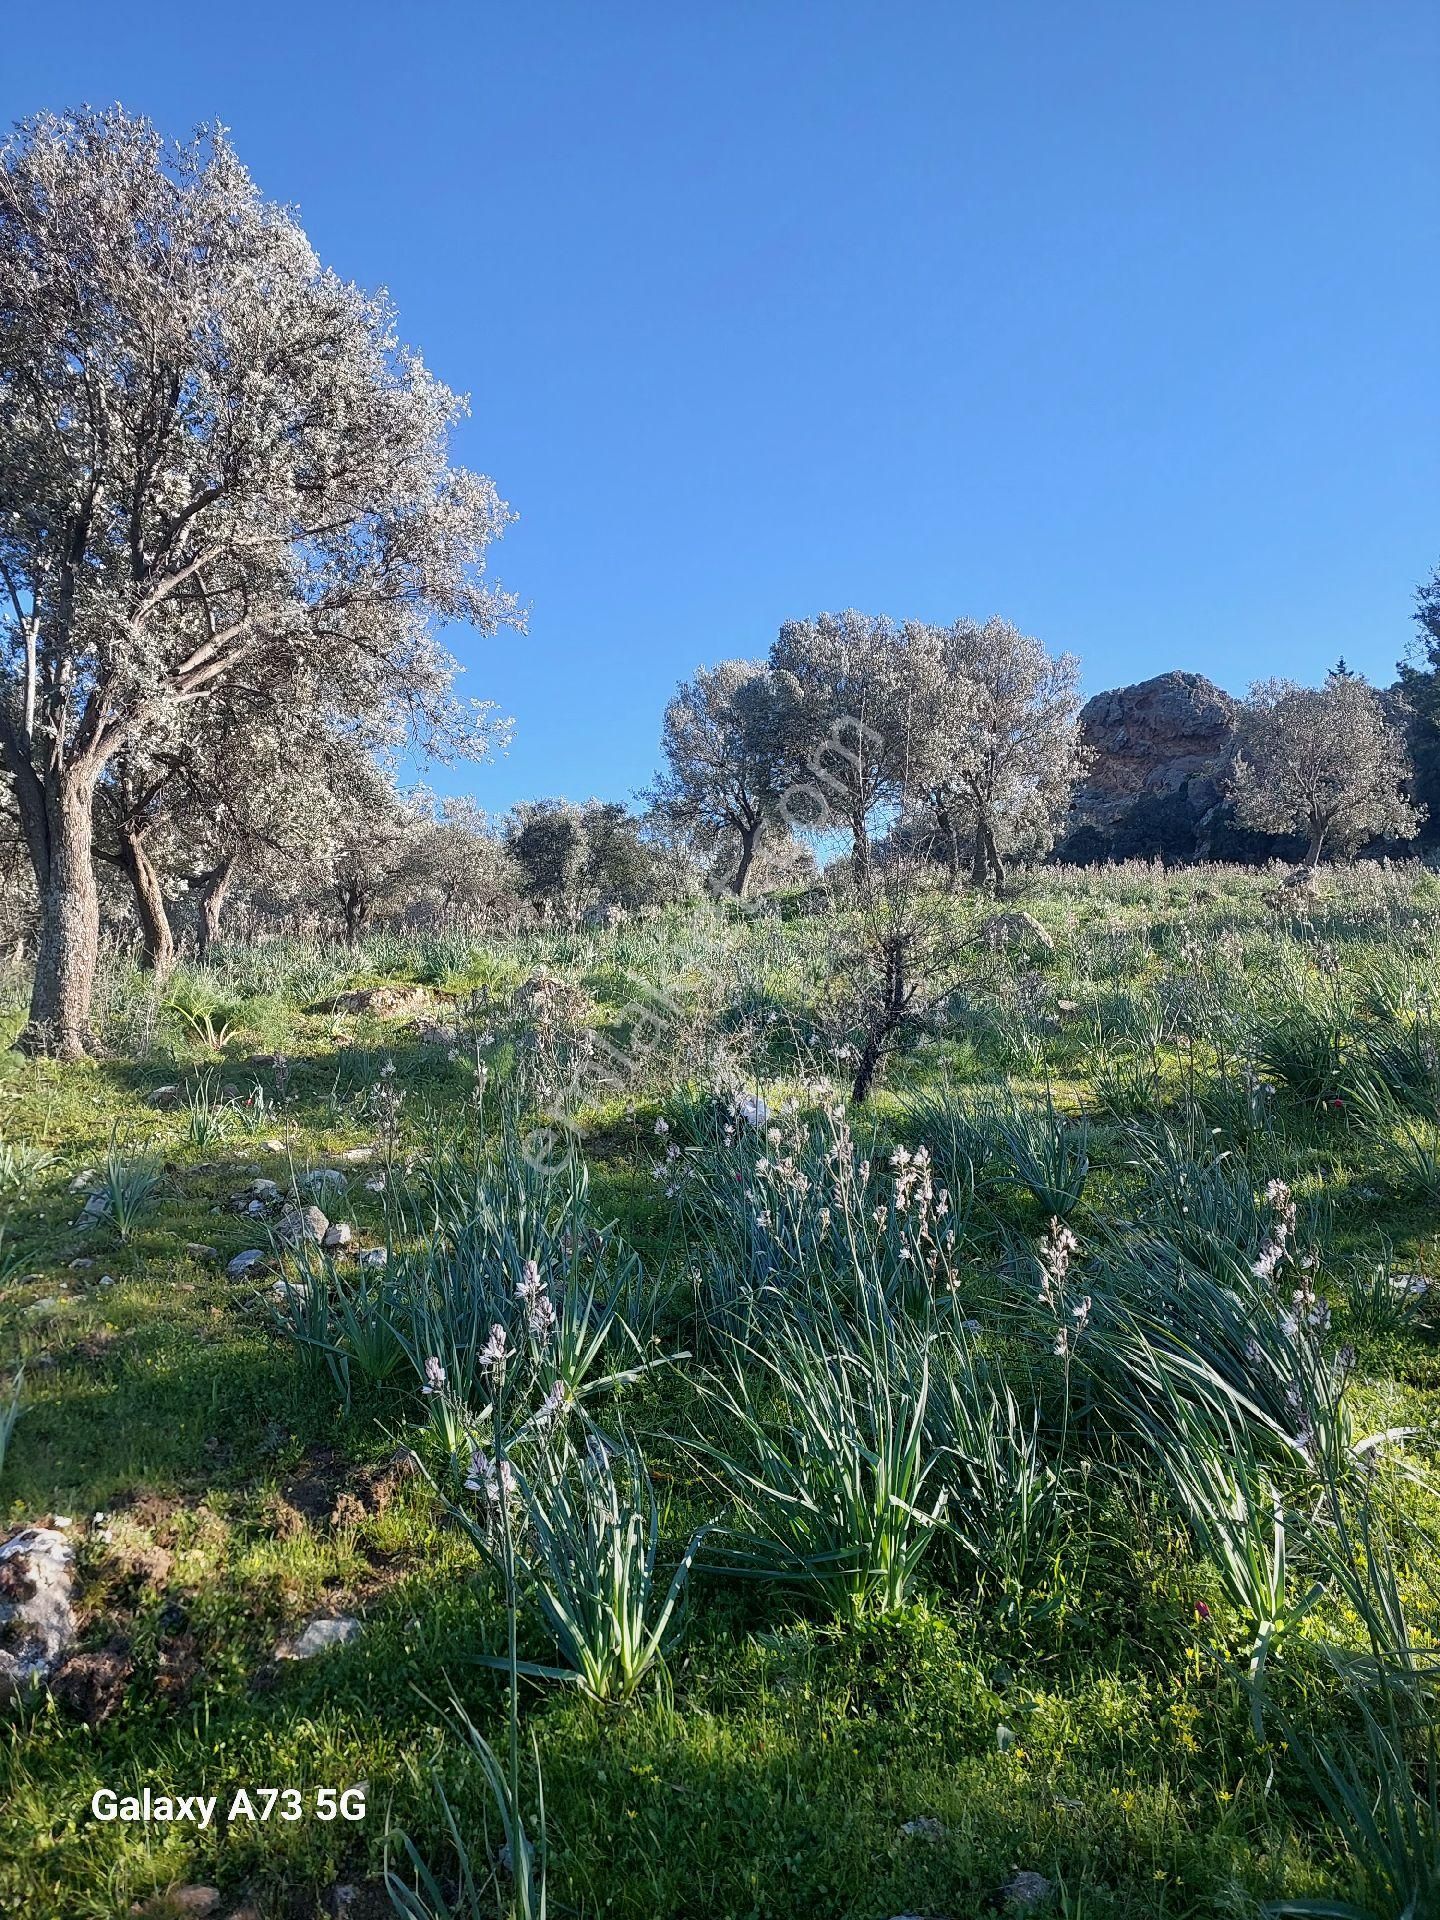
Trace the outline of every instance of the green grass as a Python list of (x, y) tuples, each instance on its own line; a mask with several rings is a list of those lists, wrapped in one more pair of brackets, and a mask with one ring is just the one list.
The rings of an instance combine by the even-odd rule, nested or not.
[[(98, 1009), (111, 1057), (74, 1066), (0, 1057), (6, 1255), (15, 1263), (0, 1292), (0, 1409), (23, 1362), (23, 1406), (0, 1471), (0, 1515), (10, 1525), (69, 1515), (79, 1570), (82, 1646), (114, 1658), (111, 1709), (89, 1725), (72, 1700), (40, 1696), (0, 1720), (0, 1911), (108, 1917), (176, 1882), (212, 1882), (267, 1916), (319, 1916), (336, 1882), (379, 1884), (388, 1822), (410, 1834), (443, 1881), (449, 1846), (431, 1776), (439, 1777), (476, 1862), (499, 1840), (485, 1779), (445, 1706), (452, 1692), (498, 1753), (506, 1737), (501, 1578), (446, 1510), (458, 1492), (409, 1363), (379, 1387), (354, 1377), (348, 1412), (325, 1366), (281, 1336), (264, 1294), (275, 1276), (227, 1280), (228, 1257), (265, 1239), (226, 1204), (248, 1182), (340, 1163), (351, 1176), (341, 1214), (370, 1246), (386, 1242), (388, 1200), (422, 1190), (425, 1163), (474, 1127), (473, 1032), (493, 1026), (490, 1124), (500, 1081), (525, 1085), (527, 1036), (498, 1024), (511, 993), (543, 966), (582, 986), (598, 1020), (618, 1022), (641, 978), (682, 1006), (688, 1029), (624, 1085), (592, 1085), (575, 1116), (590, 1171), (590, 1212), (639, 1255), (662, 1309), (658, 1349), (692, 1355), (620, 1389), (604, 1405), (644, 1450), (659, 1501), (661, 1587), (698, 1526), (745, 1522), (691, 1439), (716, 1413), (700, 1384), (717, 1336), (697, 1318), (697, 1210), (652, 1175), (684, 1114), (706, 1114), (711, 1071), (813, 1114), (840, 1094), (823, 925), (784, 918), (722, 919), (705, 910), (595, 933), (523, 934), (498, 942), (383, 936), (354, 956), (291, 941), (222, 950), (210, 971), (185, 970), (162, 1003), (120, 957), (108, 959)], [(1061, 1366), (1035, 1338), (1033, 1254), (1050, 1214), (1009, 1165), (1001, 1126), (958, 1252), (958, 1301), (980, 1320), (983, 1361), (1029, 1387), (1066, 1488), (1067, 1526), (1021, 1582), (979, 1578), (963, 1554), (928, 1551), (895, 1610), (837, 1624), (819, 1587), (746, 1577), (719, 1552), (693, 1574), (677, 1642), (630, 1702), (604, 1707), (571, 1687), (521, 1679), (518, 1710), (544, 1774), (551, 1911), (599, 1917), (974, 1914), (1021, 1868), (1056, 1883), (1050, 1910), (1096, 1919), (1257, 1913), (1266, 1901), (1354, 1897), (1358, 1870), (1320, 1817), (1307, 1772), (1241, 1684), (1247, 1631), (1154, 1471), (1077, 1408), (1060, 1431)], [(1324, 1244), (1320, 1284), (1357, 1356), (1348, 1398), (1355, 1429), (1422, 1428), (1393, 1484), (1410, 1550), (1403, 1577), (1414, 1631), (1440, 1635), (1428, 1545), (1440, 1518), (1430, 1470), (1440, 1373), (1434, 1304), (1396, 1319), (1344, 1276), (1356, 1262), (1437, 1276), (1440, 1224), (1395, 1151), (1416, 1118), (1323, 1104), (1370, 1034), (1377, 978), (1427, 999), (1439, 974), (1440, 884), (1419, 869), (1356, 869), (1299, 919), (1274, 912), (1265, 875), (1130, 869), (1040, 875), (1023, 902), (1056, 936), (1053, 954), (1011, 956), (894, 1062), (873, 1105), (876, 1178), (890, 1146), (924, 1140), (937, 1102), (1087, 1120), (1088, 1177), (1064, 1198), (1086, 1262), (1135, 1245), (1165, 1214), (1129, 1130), (1162, 1109), (1199, 1155), (1225, 1154), (1253, 1195), (1283, 1177)], [(231, 1795), (237, 1786), (344, 1787), (367, 1782), (365, 1821), (131, 1829), (90, 1818), (95, 1788)], [(1266, 1663), (1283, 1723), (1323, 1742), (1360, 1726), (1326, 1650), (1356, 1638), (1355, 1622), (1332, 1596), (1287, 1629)], [(78, 1174), (102, 1172), (111, 1147), (128, 1160), (153, 1155), (162, 1178), (132, 1222), (79, 1229)], [(387, 982), (432, 984), (431, 1032), (413, 1021), (327, 1011), (337, 991)], [(311, 1663), (276, 1661), (277, 1645), (316, 1612), (360, 1616), (359, 1639)], [(1299, 1004), (1332, 1028), (1299, 1048), (1274, 1009)], [(522, 1608), (520, 1658), (554, 1665), (541, 1621)], [(1250, 1107), (1231, 1096), (1246, 1060), (1271, 1090)], [(218, 1128), (191, 1119), (200, 1090), (234, 1109)], [(417, 1448), (432, 1479), (386, 1470), (400, 1444)], [(405, 1095), (390, 1127), (374, 1093), (387, 1080)], [(359, 1144), (378, 1148), (365, 1167), (337, 1159)]]

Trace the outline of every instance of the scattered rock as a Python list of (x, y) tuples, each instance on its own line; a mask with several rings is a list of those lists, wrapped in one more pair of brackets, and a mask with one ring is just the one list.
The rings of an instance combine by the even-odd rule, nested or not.
[(77, 1271), (85, 1271), (91, 1269), (97, 1263), (94, 1257), (82, 1257), (71, 1260), (68, 1264), (71, 1269)]
[(932, 1843), (937, 1843), (945, 1837), (947, 1831), (943, 1823), (933, 1817), (923, 1816), (906, 1821), (899, 1830), (903, 1838), (922, 1839)]
[(1024, 1910), (1037, 1905), (1049, 1899), (1055, 1890), (1053, 1884), (1045, 1875), (1029, 1870), (1022, 1870), (1013, 1875), (1001, 1890), (1001, 1897), (1011, 1909)]
[(304, 1177), (302, 1184), (311, 1193), (321, 1195), (327, 1192), (344, 1192), (348, 1187), (348, 1177), (336, 1167), (322, 1167), (313, 1170)]
[(71, 1304), (70, 1296), (61, 1294), (42, 1298), (30, 1304), (28, 1311), (33, 1315), (39, 1316), (54, 1313)]
[(306, 1243), (321, 1244), (330, 1224), (328, 1218), (319, 1207), (312, 1204), (301, 1208), (287, 1204), (276, 1229), (277, 1237), (283, 1245), (296, 1249)]
[(255, 1268), (263, 1264), (268, 1257), (264, 1250), (251, 1248), (238, 1253), (228, 1262), (225, 1270), (227, 1277), (234, 1279), (243, 1278)]
[(113, 1642), (104, 1649), (86, 1652), (73, 1652), (63, 1659), (50, 1677), (51, 1693), (88, 1725), (95, 1726), (110, 1718), (123, 1701), (127, 1684), (135, 1670), (125, 1642)]
[(133, 1903), (129, 1912), (143, 1920), (206, 1920), (210, 1916), (218, 1916), (222, 1901), (220, 1890), (211, 1886), (188, 1884), (175, 1887), (154, 1895), (143, 1903)]
[(74, 1551), (58, 1526), (54, 1528), (31, 1527), (20, 1530), (0, 1545), (0, 1698), (11, 1698), (46, 1679), (75, 1640), (75, 1623), (72, 1602), (74, 1579)]
[(149, 1105), (154, 1108), (169, 1108), (179, 1105), (182, 1097), (182, 1089), (178, 1083), (168, 1083), (153, 1090), (147, 1097)]
[(81, 1215), (74, 1224), (77, 1229), (91, 1229), (107, 1217), (110, 1211), (110, 1196), (104, 1192), (92, 1192), (87, 1199)]
[(337, 996), (328, 1009), (336, 1013), (384, 1013), (389, 1014), (412, 1011), (426, 1005), (428, 997), (424, 989), (415, 988), (404, 991), (389, 987), (379, 987), (374, 989), (350, 991)]
[(204, 1243), (186, 1243), (185, 1252), (193, 1258), (202, 1259), (213, 1259), (218, 1257), (218, 1251), (214, 1246)]
[(334, 1251), (350, 1246), (354, 1238), (354, 1229), (348, 1222), (332, 1222), (324, 1232), (321, 1244), (327, 1250)]
[(375, 1270), (386, 1268), (388, 1261), (388, 1250), (384, 1248), (361, 1249), (357, 1257), (359, 1265), (364, 1268)]
[(73, 1194), (87, 1193), (91, 1191), (98, 1177), (97, 1171), (93, 1169), (85, 1169), (76, 1175), (69, 1185), (68, 1191)]
[(292, 1643), (282, 1643), (275, 1656), (280, 1659), (306, 1660), (354, 1640), (360, 1633), (360, 1622), (349, 1615), (330, 1618), (316, 1618), (307, 1623), (299, 1637)]
[(1007, 947), (1016, 942), (1023, 941), (1036, 946), (1047, 952), (1054, 949), (1054, 939), (1045, 927), (1028, 912), (1016, 909), (995, 914), (985, 921), (979, 929), (979, 938), (993, 950)]
[(373, 1159), (376, 1149), (372, 1146), (364, 1145), (350, 1148), (342, 1151), (339, 1158), (350, 1164), (363, 1164)]
[(335, 1920), (389, 1920), (394, 1911), (393, 1906), (382, 1882), (373, 1882), (336, 1884), (330, 1888), (325, 1896), (325, 1912)]

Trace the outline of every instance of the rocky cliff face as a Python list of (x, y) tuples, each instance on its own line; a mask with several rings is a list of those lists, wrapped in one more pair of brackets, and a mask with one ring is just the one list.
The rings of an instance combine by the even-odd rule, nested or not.
[(1084, 707), (1080, 717), (1081, 736), (1092, 758), (1073, 805), (1069, 845), (1085, 857), (1154, 853), (1186, 859), (1204, 853), (1202, 823), (1213, 816), (1221, 800), (1220, 778), (1235, 736), (1240, 703), (1202, 675), (1174, 670), (1137, 684), (1096, 694)]

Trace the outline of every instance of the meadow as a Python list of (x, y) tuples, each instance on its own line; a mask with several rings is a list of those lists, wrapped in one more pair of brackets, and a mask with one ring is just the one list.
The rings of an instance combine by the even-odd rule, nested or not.
[[(1440, 1913), (1437, 1398), (1440, 1387), (1440, 878), (1416, 863), (1326, 868), (1313, 895), (1244, 868), (1043, 870), (1020, 881), (1024, 923), (963, 948), (995, 906), (946, 897), (964, 980), (891, 1058), (869, 1102), (848, 1104), (865, 983), (840, 974), (845, 918), (781, 900), (743, 913), (706, 903), (604, 926), (496, 935), (378, 933), (354, 950), (281, 936), (230, 943), (157, 989), (120, 951), (105, 955), (93, 1062), (0, 1057), (0, 1507), (8, 1529), (60, 1515), (77, 1558), (77, 1651), (0, 1723), (0, 1910), (33, 1914), (481, 1915), (964, 1916), (995, 1910), (1086, 1917)], [(93, 1795), (298, 1790), (304, 1815), (146, 1826), (96, 1819)], [(364, 1784), (364, 1819), (319, 1817), (316, 1794)], [(345, 1621), (328, 1651), (292, 1658), (315, 1621)], [(7, 1041), (24, 1022), (20, 977), (6, 981)], [(212, 1906), (166, 1904), (167, 1889), (218, 1888)]]

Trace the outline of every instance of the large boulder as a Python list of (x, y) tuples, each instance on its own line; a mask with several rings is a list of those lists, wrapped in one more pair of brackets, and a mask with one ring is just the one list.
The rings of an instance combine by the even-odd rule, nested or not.
[(1202, 675), (1174, 670), (1139, 683), (1097, 694), (1081, 709), (1080, 732), (1090, 760), (1073, 802), (1069, 840), (1119, 855), (1152, 853), (1185, 859), (1204, 849), (1197, 846), (1203, 823), (1214, 814), (1222, 798), (1223, 778), (1237, 731), (1241, 703)]

